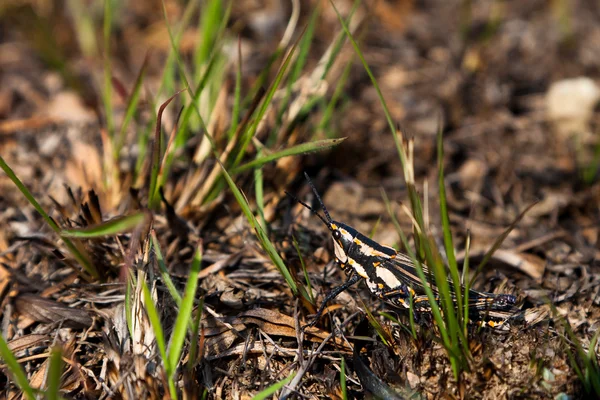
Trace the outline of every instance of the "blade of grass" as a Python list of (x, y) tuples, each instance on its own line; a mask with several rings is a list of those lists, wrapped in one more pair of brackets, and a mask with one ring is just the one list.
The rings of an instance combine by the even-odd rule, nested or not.
[(173, 99), (186, 89), (182, 89), (174, 94), (163, 103), (161, 105), (157, 114), (157, 119), (155, 129), (155, 137), (153, 145), (151, 161), (150, 180), (149, 196), (148, 205), (150, 209), (155, 209), (160, 203), (160, 199), (158, 195), (158, 189), (157, 185), (161, 162), (160, 163), (161, 158), (162, 136), (161, 131), (162, 115), (165, 109)]
[[(203, 4), (202, 11), (199, 15), (200, 17), (200, 36), (195, 50), (194, 65), (197, 67), (204, 65), (211, 53), (212, 49), (216, 42), (222, 18), (222, 0), (209, 0)], [(199, 79), (199, 75), (197, 73), (194, 78)]]
[(200, 324), (203, 308), (204, 301), (204, 297), (201, 297), (197, 309), (196, 317), (195, 315), (191, 328), (190, 337), (190, 346), (188, 368), (189, 371), (192, 371), (196, 363), (198, 354), (198, 343)]
[(244, 164), (232, 170), (230, 174), (235, 175), (253, 168), (259, 168), (266, 164), (277, 160), (281, 158), (325, 150), (338, 145), (346, 139), (345, 136), (344, 138), (330, 139), (322, 140), (299, 144), (270, 154), (265, 156), (260, 157), (250, 162)]
[[(456, 355), (456, 349), (452, 342), (446, 328), (444, 330), (445, 324), (438, 305), (432, 290), (429, 286), (427, 277), (425, 275), (420, 261), (410, 247), (408, 241), (397, 220), (386, 193), (382, 189), (382, 196), (388, 212), (404, 246), (405, 250), (415, 265), (415, 269), (423, 285), (423, 289), (429, 300), (432, 314), (441, 334), (442, 343), (449, 357), (453, 372), (457, 376), (460, 367)], [(412, 305), (412, 297), (411, 299), (411, 307)], [(414, 317), (411, 314), (411, 319)]]
[(171, 369), (171, 373), (175, 372), (180, 359), (187, 330), (188, 325), (192, 318), (192, 312), (198, 284), (198, 274), (201, 268), (202, 254), (202, 246), (198, 245), (190, 270), (188, 279), (185, 287), (184, 294), (171, 338), (167, 357)]
[[(584, 387), (584, 391), (588, 394), (595, 394), (597, 398), (600, 394), (600, 369), (595, 349), (599, 334), (597, 331), (590, 342), (589, 351), (585, 351), (581, 342), (572, 329), (567, 319), (560, 315), (558, 311), (550, 299), (546, 299), (546, 303), (550, 305), (554, 318), (562, 324), (567, 337), (559, 336), (563, 341), (566, 347), (566, 352), (571, 365)], [(575, 349), (575, 355), (571, 349), (572, 345)]]
[(125, 142), (126, 132), (130, 122), (136, 113), (143, 81), (146, 73), (150, 52), (148, 52), (145, 57), (139, 72), (138, 73), (134, 86), (128, 100), (124, 118), (121, 125), (117, 139), (115, 142), (114, 155), (115, 159), (118, 158), (119, 153)]
[(146, 312), (152, 327), (152, 328), (165, 370), (169, 388), (169, 391), (172, 399), (177, 399), (177, 394), (174, 382), (172, 376), (173, 375), (167, 354), (164, 333), (158, 312), (155, 305), (150, 291), (145, 280), (142, 283), (143, 295)]
[(347, 397), (346, 377), (345, 362), (345, 358), (341, 356), (340, 375), (340, 385), (342, 394), (342, 398), (343, 400), (347, 400), (348, 396)]
[(238, 62), (236, 66), (235, 84), (234, 95), (233, 107), (231, 115), (231, 124), (227, 135), (230, 141), (233, 138), (238, 127), (240, 115), (241, 95), (242, 69), (242, 63), (241, 38), (238, 38)]
[[(335, 89), (325, 110), (323, 111), (321, 120), (318, 126), (317, 131), (321, 131), (326, 129), (330, 122), (334, 114), (335, 109), (339, 99), (344, 92), (345, 85), (350, 75), (351, 69), (353, 62), (354, 58), (352, 57), (346, 64), (342, 73), (339, 79), (337, 80)], [(329, 137), (331, 135), (326, 135)]]
[(241, 143), (238, 153), (233, 163), (234, 167), (238, 166), (245, 154), (248, 146), (251, 140), (254, 136), (259, 125), (270, 104), (272, 99), (276, 92), (289, 66), (299, 42), (306, 31), (304, 30), (288, 52), (274, 80), (271, 84), (262, 102), (261, 106), (258, 110), (254, 118), (254, 121), (246, 131), (242, 135), (240, 139)]
[(305, 65), (312, 41), (316, 24), (321, 8), (320, 3), (318, 3), (312, 13), (306, 28), (306, 32), (299, 43), (299, 50), (289, 78), (287, 81), (285, 96), (279, 106), (279, 111), (277, 115), (275, 127), (272, 134), (272, 142), (276, 138), (278, 129), (282, 125), (283, 116), (288, 109), (288, 105), (293, 92), (292, 88), (294, 84), (299, 78)]
[(222, 163), (216, 158), (222, 170), (224, 176), (229, 186), (242, 210), (255, 232), (257, 237), (263, 248), (279, 271), (283, 276), (294, 295), (297, 295), (298, 291), (297, 285), (281, 257), (268, 237), (268, 236), (254, 216), (245, 197), (236, 185)]
[(180, 294), (170, 277), (169, 273), (166, 267), (158, 239), (154, 230), (152, 230), (151, 235), (152, 240), (152, 244), (157, 260), (161, 274), (161, 277), (171, 296), (176, 303), (178, 307), (181, 307), (181, 303), (182, 299)]
[(388, 107), (380, 88), (367, 62), (362, 53), (358, 44), (355, 40), (346, 23), (335, 6), (333, 0), (329, 0), (346, 35), (350, 41), (355, 51), (362, 63), (364, 68), (368, 75), (375, 89), (381, 104), (388, 123), (391, 130), (394, 141), (400, 157), (402, 167), (406, 175), (406, 167), (408, 163), (406, 154), (396, 134), (396, 130), (395, 125)]
[(392, 338), (388, 332), (384, 328), (381, 324), (366, 305), (362, 299), (360, 299), (361, 304), (364, 311), (369, 322), (376, 332), (382, 341), (384, 345), (389, 347), (392, 342)]
[[(458, 270), (450, 225), (445, 186), (444, 163), (443, 130), (443, 124), (440, 116), (438, 122), (437, 145), (438, 171), (438, 185), (440, 214), (442, 225), (444, 247), (452, 284), (453, 297), (451, 293), (442, 293), (442, 296), (448, 296), (444, 299), (445, 307), (451, 307), (451, 312), (447, 315), (447, 319), (453, 340), (459, 340), (462, 345), (462, 352), (467, 358), (471, 359), (468, 343), (466, 339), (466, 324), (468, 321), (468, 315), (463, 319), (463, 295), (461, 281)], [(440, 270), (436, 279), (443, 279), (447, 282), (446, 270), (440, 261)], [(456, 305), (457, 312), (455, 314), (454, 301)], [(431, 247), (435, 248), (435, 244)]]
[(469, 265), (470, 237), (470, 233), (471, 232), (467, 231), (465, 245), (465, 254), (463, 262), (463, 277), (462, 281), (464, 282), (463, 311), (463, 331), (466, 335), (467, 330), (467, 326), (469, 321), (469, 293), (471, 285), (472, 280), (468, 278), (469, 276)]
[(107, 129), (110, 138), (113, 138), (114, 134), (113, 107), (112, 106), (112, 77), (110, 47), (111, 28), (113, 12), (112, 8), (113, 0), (104, 0), (104, 7), (103, 33), (104, 45), (104, 90), (102, 96), (104, 107)]
[[(210, 79), (212, 73), (216, 70), (215, 66), (218, 60), (218, 51), (213, 51), (202, 78), (194, 90), (188, 81), (184, 63), (179, 55), (179, 51), (169, 23), (166, 8), (163, 0), (163, 14), (170, 40), (172, 50), (176, 60), (180, 75), (190, 95), (191, 99), (184, 111), (180, 128), (177, 132), (175, 140), (175, 149), (179, 148), (184, 144), (187, 139), (187, 132), (191, 123), (190, 119), (193, 111), (194, 112), (207, 139), (211, 142), (211, 146), (214, 150), (214, 143), (212, 143), (212, 139), (206, 130), (206, 126), (198, 107), (198, 102), (205, 86), (209, 82), (217, 86), (221, 86), (221, 80)], [(230, 2), (219, 27), (217, 38), (221, 37), (225, 31), (231, 8), (231, 2)], [(166, 170), (169, 171), (172, 157), (172, 155), (166, 164)], [(216, 50), (219, 47), (215, 45)]]
[(451, 273), (456, 273), (456, 278), (453, 274), (452, 278), (457, 280), (454, 281), (455, 287), (460, 287), (458, 275), (458, 270), (450, 225), (448, 208), (447, 203), (447, 198), (445, 189), (444, 174), (444, 158), (443, 135), (443, 131), (441, 122), (438, 129), (437, 140), (438, 175), (438, 182), (439, 198), (441, 219), (443, 231), (443, 236), (446, 255)]
[[(321, 78), (323, 80), (325, 79), (331, 69), (345, 42), (346, 35), (344, 30), (337, 35), (333, 45), (328, 50), (330, 53), (325, 66), (322, 73)], [(346, 25), (349, 25), (357, 9), (361, 2), (361, 0), (355, 0), (346, 20)]]
[(292, 235), (292, 239), (294, 247), (295, 248), (300, 260), (304, 276), (307, 286), (307, 290), (310, 301), (312, 305), (316, 305), (312, 289), (311, 281), (310, 281), (304, 260), (301, 253), (299, 245), (294, 235)]
[[(175, 46), (171, 46), (169, 51), (158, 92), (157, 91), (156, 98), (160, 98), (163, 92), (170, 93), (174, 91), (175, 75), (175, 55), (179, 53), (179, 45)], [(179, 25), (175, 34), (175, 43), (179, 44), (184, 33), (196, 11), (196, 6), (201, 4), (200, 2), (192, 1), (187, 3), (186, 7), (183, 12)], [(167, 23), (167, 30), (171, 26)]]
[(522, 219), (530, 209), (534, 207), (538, 202), (536, 201), (525, 208), (509, 226), (495, 241), (491, 248), (487, 251), (482, 260), (476, 269), (474, 276), (472, 280), (474, 280), (482, 270), (483, 268), (491, 258), (496, 250), (500, 247), (503, 242), (510, 233)]
[(83, 2), (76, 0), (68, 0), (67, 5), (69, 10), (69, 14), (72, 15), (72, 21), (75, 31), (75, 37), (83, 55), (87, 59), (93, 59), (97, 57), (98, 52), (94, 21), (88, 7)]
[[(49, 215), (45, 211), (27, 188), (14, 173), (14, 172), (8, 165), (0, 155), (0, 166), (6, 174), (25, 197), (46, 222), (50, 228), (60, 235), (61, 229)], [(71, 253), (89, 275), (98, 280), (100, 276), (96, 268), (91, 261), (89, 257), (84, 251), (82, 245), (77, 241), (72, 241), (63, 237), (63, 241)]]
[[(264, 202), (263, 179), (262, 168), (256, 168), (254, 171), (255, 193), (255, 197), (257, 210), (258, 215), (260, 219), (259, 221), (263, 229), (268, 233), (268, 226), (267, 226), (264, 214)], [(257, 158), (261, 157), (262, 151), (263, 150), (259, 150), (257, 154)]]
[(46, 382), (47, 389), (45, 394), (47, 400), (58, 400), (59, 398), (60, 381), (62, 373), (62, 351), (60, 346), (54, 346), (51, 351), (50, 360)]
[(150, 216), (143, 212), (138, 212), (131, 215), (118, 217), (102, 223), (100, 224), (78, 229), (66, 229), (61, 231), (61, 237), (78, 238), (95, 238), (115, 235), (132, 230), (139, 225), (148, 220)]
[(30, 400), (35, 400), (36, 397), (34, 391), (30, 385), (26, 375), (14, 355), (10, 350), (3, 336), (0, 334), (0, 355), (14, 379), (16, 384), (23, 393), (24, 397)]
[(286, 385), (293, 379), (296, 374), (292, 373), (291, 375), (284, 379), (270, 386), (259, 393), (252, 398), (252, 400), (265, 400), (274, 394)]
[(125, 299), (125, 305), (126, 319), (128, 330), (130, 337), (134, 337), (133, 326), (133, 315), (132, 296), (132, 292), (133, 294), (132, 288), (136, 286), (136, 281), (131, 269), (129, 269), (127, 273), (127, 277)]
[(416, 332), (412, 333), (410, 329), (397, 318), (391, 314), (387, 312), (379, 312), (378, 314), (386, 319), (387, 319), (399, 327), (412, 336), (415, 341), (416, 339)]
[(379, 217), (373, 226), (373, 227), (368, 237), (372, 240), (375, 234), (376, 233), (381, 221), (381, 217)]

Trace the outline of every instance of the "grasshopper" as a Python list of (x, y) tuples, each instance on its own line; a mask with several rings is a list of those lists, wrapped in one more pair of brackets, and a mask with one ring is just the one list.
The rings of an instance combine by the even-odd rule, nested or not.
[[(412, 307), (416, 313), (431, 313), (431, 304), (424, 290), (423, 283), (417, 274), (416, 267), (410, 257), (388, 246), (380, 244), (361, 233), (349, 225), (333, 220), (309, 176), (305, 173), (306, 178), (325, 216), (320, 214), (312, 207), (287, 192), (289, 196), (315, 214), (327, 227), (332, 237), (336, 262), (346, 273), (348, 277), (345, 283), (332, 289), (324, 299), (313, 319), (307, 326), (314, 326), (321, 317), (328, 302), (363, 279), (371, 292), (380, 299), (396, 307), (408, 309)], [(507, 319), (515, 313), (516, 296), (509, 294), (497, 294), (482, 292), (470, 289), (468, 295), (469, 318), (480, 325), (495, 328), (505, 328)], [(433, 279), (429, 279), (429, 285), (438, 301), (439, 292)], [(427, 265), (421, 265), (426, 276), (431, 276)], [(450, 293), (455, 296), (453, 283), (449, 281)]]

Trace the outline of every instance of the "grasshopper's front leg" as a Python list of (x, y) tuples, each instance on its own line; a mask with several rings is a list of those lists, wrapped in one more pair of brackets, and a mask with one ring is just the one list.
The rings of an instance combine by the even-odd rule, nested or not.
[(303, 329), (314, 326), (320, 318), (328, 302), (332, 300), (340, 294), (358, 282), (361, 278), (359, 275), (353, 272), (345, 283), (331, 290), (325, 298), (322, 303), (314, 317), (308, 324), (303, 327)]

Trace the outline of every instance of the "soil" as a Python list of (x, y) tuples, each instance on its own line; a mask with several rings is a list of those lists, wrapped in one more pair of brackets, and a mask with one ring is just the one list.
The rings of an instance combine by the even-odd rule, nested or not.
[[(584, 77), (592, 87), (600, 80), (600, 6), (595, 2), (380, 0), (360, 3), (355, 14), (355, 35), (403, 138), (413, 144), (415, 185), (425, 202), (429, 236), (443, 250), (443, 232), (439, 209), (437, 135), (442, 128), (448, 213), (460, 266), (469, 241), (469, 263), (473, 269), (508, 227), (513, 228), (473, 283), (479, 291), (515, 294), (520, 316), (505, 330), (468, 328), (472, 359), (457, 381), (439, 337), (439, 329), (428, 316), (418, 317), (415, 337), (410, 333), (408, 312), (392, 308), (371, 295), (363, 282), (338, 296), (314, 329), (300, 331), (316, 307), (292, 291), (263, 248), (227, 185), (203, 203), (195, 200), (217, 165), (211, 153), (202, 162), (191, 161), (206, 142), (199, 127), (190, 124), (191, 138), (179, 149), (165, 183), (161, 207), (148, 211), (150, 149), (144, 156), (138, 138), (173, 91), (157, 96), (170, 47), (161, 2), (132, 1), (121, 6), (113, 22), (110, 57), (113, 85), (113, 117), (119, 127), (139, 70), (146, 65), (141, 101), (117, 161), (113, 159), (102, 96), (105, 59), (102, 54), (102, 2), (88, 2), (93, 48), (86, 47), (74, 9), (60, 2), (17, 2), (0, 6), (0, 155), (61, 229), (89, 227), (142, 209), (151, 221), (130, 231), (79, 241), (100, 273), (92, 279), (5, 173), (0, 175), (0, 310), (3, 335), (34, 387), (43, 388), (52, 347), (61, 346), (64, 365), (60, 394), (66, 398), (161, 398), (169, 394), (160, 356), (139, 292), (132, 294), (140, 323), (132, 337), (125, 318), (126, 277), (147, 278), (168, 339), (179, 309), (161, 276), (159, 257), (150, 245), (153, 233), (160, 244), (166, 270), (182, 292), (197, 248), (203, 253), (195, 313), (203, 306), (198, 352), (186, 339), (177, 377), (178, 390), (187, 397), (246, 399), (295, 372), (295, 378), (278, 395), (284, 398), (343, 398), (339, 374), (344, 364), (349, 398), (388, 397), (393, 390), (399, 398), (548, 399), (597, 398), (577, 372), (585, 365), (578, 348), (598, 365), (598, 330), (600, 326), (600, 211), (599, 138), (600, 114), (573, 94), (558, 110), (580, 103), (581, 115), (557, 118), (549, 108), (550, 89), (555, 82)], [(306, 65), (290, 99), (301, 105), (313, 96), (319, 100), (293, 119), (285, 102), (285, 86), (273, 99), (243, 162), (253, 160), (262, 145), (267, 153), (309, 141), (337, 137), (347, 138), (332, 149), (281, 159), (263, 166), (264, 216), (270, 240), (298, 283), (306, 286), (302, 264), (306, 266), (317, 304), (346, 277), (335, 264), (330, 234), (319, 220), (285, 194), (286, 190), (306, 202), (314, 200), (302, 171), (311, 177), (332, 217), (385, 244), (402, 246), (381, 194), (384, 190), (401, 227), (414, 244), (413, 224), (401, 205), (410, 205), (404, 171), (379, 96), (352, 45), (346, 41), (322, 86), (315, 88), (311, 79), (325, 50), (343, 30), (329, 1), (304, 1), (290, 47), (298, 39), (316, 6), (321, 7)], [(290, 20), (293, 2), (233, 1), (225, 35), (227, 39), (224, 86), (212, 93), (216, 111), (207, 120), (220, 152), (225, 151), (231, 119), (239, 48), (243, 58), (241, 92), (246, 97), (265, 70), (265, 89), (275, 78), (283, 57), (268, 66)], [(191, 71), (200, 29), (193, 23), (182, 32), (181, 58)], [(161, 117), (165, 144), (186, 100), (187, 93), (177, 96)], [(254, 171), (234, 174), (234, 180), (256, 210)], [(19, 398), (21, 393), (3, 363), (0, 374), (1, 397)], [(185, 13), (179, 1), (163, 2), (174, 28)], [(326, 129), (320, 123), (340, 81), (343, 89)], [(386, 341), (364, 321), (369, 313), (384, 326)], [(347, 17), (353, 2), (338, 0), (333, 3)], [(399, 324), (380, 315), (381, 310), (395, 315)], [(282, 106), (285, 112), (282, 125), (276, 120)], [(243, 104), (241, 121), (252, 101)], [(533, 203), (519, 223), (512, 223)], [(142, 174), (135, 174), (139, 156)]]

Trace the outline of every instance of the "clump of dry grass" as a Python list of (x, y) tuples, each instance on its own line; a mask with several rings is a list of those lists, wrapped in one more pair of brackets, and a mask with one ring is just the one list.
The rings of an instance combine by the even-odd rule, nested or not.
[[(380, 47), (370, 48), (369, 16), (384, 22), (370, 29), (400, 29), (391, 5), (368, 8), (336, 1), (344, 16), (339, 20), (330, 4), (292, 1), (289, 9), (279, 5), (259, 10), (233, 2), (209, 0), (199, 10), (197, 1), (181, 5), (166, 1), (158, 14), (142, 5), (135, 12), (109, 0), (86, 11), (73, 2), (55, 29), (77, 33), (71, 38), (59, 38), (86, 56), (77, 58), (83, 67), (64, 56), (54, 57), (57, 74), (94, 110), (96, 118), (78, 124), (35, 113), (47, 107), (36, 96), (24, 96), (35, 116), (0, 126), (6, 142), (2, 144), (2, 166), (11, 181), (1, 177), (3, 210), (0, 219), (9, 229), (0, 231), (0, 279), (4, 396), (163, 398), (303, 396), (360, 397), (369, 392), (408, 396), (542, 397), (562, 393), (597, 394), (597, 301), (585, 296), (597, 289), (597, 269), (569, 239), (565, 229), (554, 226), (559, 217), (548, 204), (564, 204), (560, 212), (587, 226), (570, 237), (595, 237), (589, 204), (598, 199), (597, 185), (581, 190), (565, 184), (571, 196), (563, 203), (550, 195), (529, 215), (519, 214), (539, 195), (536, 186), (502, 163), (506, 148), (524, 148), (518, 140), (499, 143), (481, 132), (526, 124), (535, 132), (537, 121), (507, 123), (505, 113), (485, 119), (467, 136), (457, 124), (469, 108), (459, 89), (474, 86), (491, 36), (464, 52), (466, 67), (450, 65), (452, 77), (445, 87), (437, 65), (415, 60), (399, 77), (388, 69), (390, 35), (378, 35)], [(331, 262), (327, 236), (285, 198), (284, 189), (304, 196), (300, 173), (307, 168), (327, 194), (340, 193), (327, 202), (342, 219), (398, 242), (393, 221), (400, 216), (398, 232), (415, 232), (403, 241), (406, 249), (416, 248), (414, 258), (444, 269), (443, 256), (454, 275), (461, 261), (475, 260), (503, 267), (502, 272), (483, 270), (487, 282), (474, 281), (483, 290), (508, 286), (527, 302), (526, 325), (515, 326), (506, 336), (464, 328), (460, 310), (416, 322), (410, 314), (381, 312), (366, 291), (342, 295), (318, 328), (298, 329), (330, 286), (341, 279)], [(422, 85), (450, 97), (445, 104), (452, 132), (446, 156), (441, 153), (441, 131), (437, 143), (423, 136), (414, 141), (398, 134), (394, 120), (402, 114), (418, 126), (430, 126), (412, 112), (402, 94)], [(34, 35), (37, 52), (57, 55), (60, 47), (50, 35)], [(32, 8), (14, 15), (51, 26), (44, 10)], [(431, 93), (420, 92), (419, 115), (429, 114)], [(355, 66), (356, 58), (373, 67), (372, 84)], [(436, 32), (413, 31), (428, 47)], [(438, 178), (438, 194), (427, 185), (427, 174)], [(502, 36), (500, 17), (494, 16), (494, 35)], [(392, 201), (380, 201), (379, 187), (384, 185)], [(504, 247), (492, 255), (487, 249), (497, 249), (507, 225)], [(344, 97), (347, 90), (361, 100), (350, 104)], [(338, 131), (350, 137), (339, 150)], [(472, 161), (459, 168), (451, 163), (462, 158)], [(358, 323), (361, 314), (368, 314), (371, 325)], [(349, 175), (363, 176), (361, 184), (352, 183)], [(444, 238), (443, 251), (436, 251), (437, 238)], [(31, 80), (46, 67), (37, 64)], [(393, 134), (382, 134), (386, 120)], [(539, 154), (535, 162), (553, 163)], [(439, 165), (432, 162), (438, 144)], [(412, 11), (410, 0), (400, 9)], [(405, 183), (394, 180), (400, 170)], [(374, 82), (383, 74), (381, 89)], [(476, 101), (471, 111), (479, 117)], [(27, 84), (24, 93), (36, 93)]]

